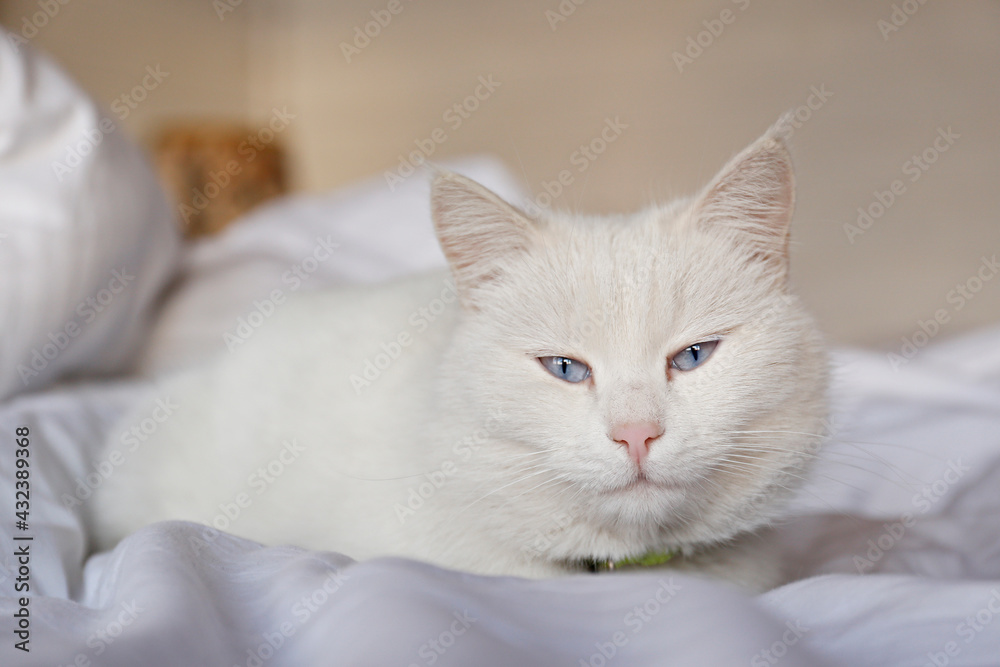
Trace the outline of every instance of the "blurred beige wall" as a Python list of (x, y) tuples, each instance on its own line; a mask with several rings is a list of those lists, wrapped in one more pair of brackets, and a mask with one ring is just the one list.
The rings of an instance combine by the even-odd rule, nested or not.
[[(125, 109), (129, 112), (122, 122), (135, 136), (145, 139), (160, 121), (179, 116), (244, 117), (248, 108), (247, 17), (238, 15), (221, 23), (211, 9), (211, 2), (136, 0), (0, 0), (0, 23), (15, 34), (27, 37), (28, 44), (51, 54), (89, 92), (108, 108)], [(138, 103), (132, 100), (131, 89), (142, 85), (149, 67), (160, 68), (160, 80)]]
[[(941, 310), (946, 316), (939, 339), (1000, 320), (1000, 275), (989, 281), (981, 260), (1000, 253), (1000, 2), (726, 0), (692, 3), (655, 1), (557, 0), (522, 2), (376, 0), (346, 3), (303, 0), (68, 1), (29, 41), (52, 54), (107, 106), (142, 81), (146, 67), (159, 65), (170, 74), (124, 121), (137, 137), (146, 138), (165, 120), (221, 115), (264, 127), (276, 107), (295, 115), (282, 135), (293, 156), (293, 181), (299, 190), (323, 190), (398, 166), (398, 158), (437, 138), (433, 159), (474, 152), (499, 154), (534, 194), (544, 193), (564, 169), (573, 177), (553, 205), (593, 212), (629, 210), (661, 197), (689, 193), (786, 110), (798, 108), (801, 124), (792, 137), (799, 184), (793, 255), (794, 281), (834, 341), (898, 348)], [(15, 31), (40, 10), (40, 0), (0, 2), (0, 20)], [(626, 127), (592, 160), (577, 151), (599, 137), (609, 118)], [(876, 213), (891, 195), (895, 201), (866, 229), (851, 230), (863, 208)], [(484, 99), (468, 103), (475, 111), (453, 110), (478, 90)]]

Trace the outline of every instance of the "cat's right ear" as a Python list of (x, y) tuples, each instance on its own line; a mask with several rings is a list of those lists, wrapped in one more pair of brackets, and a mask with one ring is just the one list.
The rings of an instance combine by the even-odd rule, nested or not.
[(753, 249), (753, 257), (782, 279), (787, 276), (788, 264), (789, 229), (794, 203), (794, 180), (792, 167), (785, 141), (791, 117), (786, 114), (759, 139), (729, 162), (696, 200), (693, 210), (693, 219), (701, 226), (736, 237), (744, 246)]
[(467, 178), (451, 172), (439, 171), (433, 180), (431, 200), (432, 217), (441, 247), (451, 267), (461, 302), (465, 307), (474, 307), (473, 295), (477, 286), (496, 278), (505, 259), (527, 248), (532, 231), (532, 222), (520, 211), (486, 188)]

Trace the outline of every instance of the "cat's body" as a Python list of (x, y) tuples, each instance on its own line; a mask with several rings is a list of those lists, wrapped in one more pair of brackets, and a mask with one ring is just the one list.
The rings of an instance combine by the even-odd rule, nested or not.
[(775, 514), (813, 453), (824, 412), (825, 358), (815, 326), (787, 290), (787, 226), (791, 208), (791, 175), (784, 147), (771, 133), (735, 159), (700, 197), (613, 220), (552, 216), (533, 222), (472, 182), (446, 173), (434, 181), (434, 220), (452, 270), (388, 285), (311, 294), (287, 303), (243, 346), (206, 370), (193, 370), (165, 382), (161, 393), (179, 406), (101, 487), (93, 504), (99, 544), (105, 547), (152, 520), (189, 519), (271, 544), (284, 543), (340, 551), (357, 558), (398, 554), (475, 572), (540, 576), (581, 570), (586, 559), (621, 559), (658, 551), (682, 553), (673, 565), (709, 570), (759, 589), (775, 582), (776, 563), (755, 535)]

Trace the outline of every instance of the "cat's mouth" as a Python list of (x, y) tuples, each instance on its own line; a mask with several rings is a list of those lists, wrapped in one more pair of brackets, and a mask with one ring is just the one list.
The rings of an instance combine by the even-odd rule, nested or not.
[(642, 492), (646, 493), (653, 492), (659, 492), (671, 490), (675, 491), (680, 489), (679, 485), (665, 481), (653, 480), (640, 470), (636, 474), (633, 479), (622, 484), (609, 489), (609, 493), (616, 494)]

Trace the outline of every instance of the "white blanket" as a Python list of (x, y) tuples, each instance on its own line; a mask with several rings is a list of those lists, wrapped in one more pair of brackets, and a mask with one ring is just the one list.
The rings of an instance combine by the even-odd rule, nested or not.
[[(141, 379), (60, 387), (0, 404), (0, 665), (291, 665), (798, 665), (1000, 665), (1000, 328), (929, 347), (896, 371), (882, 354), (854, 351), (837, 352), (832, 435), (815, 470), (780, 529), (780, 539), (792, 556), (800, 580), (755, 598), (721, 584), (663, 570), (540, 581), (473, 576), (396, 558), (357, 563), (342, 555), (260, 545), (224, 534), (208, 543), (192, 523), (158, 524), (137, 532), (111, 552), (86, 556), (86, 531), (79, 507), (114, 466), (101, 458), (100, 447), (121, 413), (152, 385)], [(166, 306), (144, 361), (146, 369), (165, 369), (193, 362), (225, 347), (224, 337), (271, 289), (295, 290), (281, 275), (310, 256), (317, 260), (304, 289), (350, 280), (373, 280), (440, 264), (427, 216), (426, 179), (416, 177), (392, 194), (377, 181), (329, 196), (301, 198), (266, 208), (226, 233), (187, 252), (184, 283)], [(16, 529), (14, 439), (18, 426), (29, 428), (31, 503), (28, 530)], [(515, 197), (509, 176), (493, 161), (466, 162), (463, 171)], [(27, 653), (15, 648), (21, 606), (15, 586), (30, 584)], [(15, 552), (30, 544), (30, 577), (25, 579)], [(335, 256), (320, 262), (314, 253), (327, 236)]]

